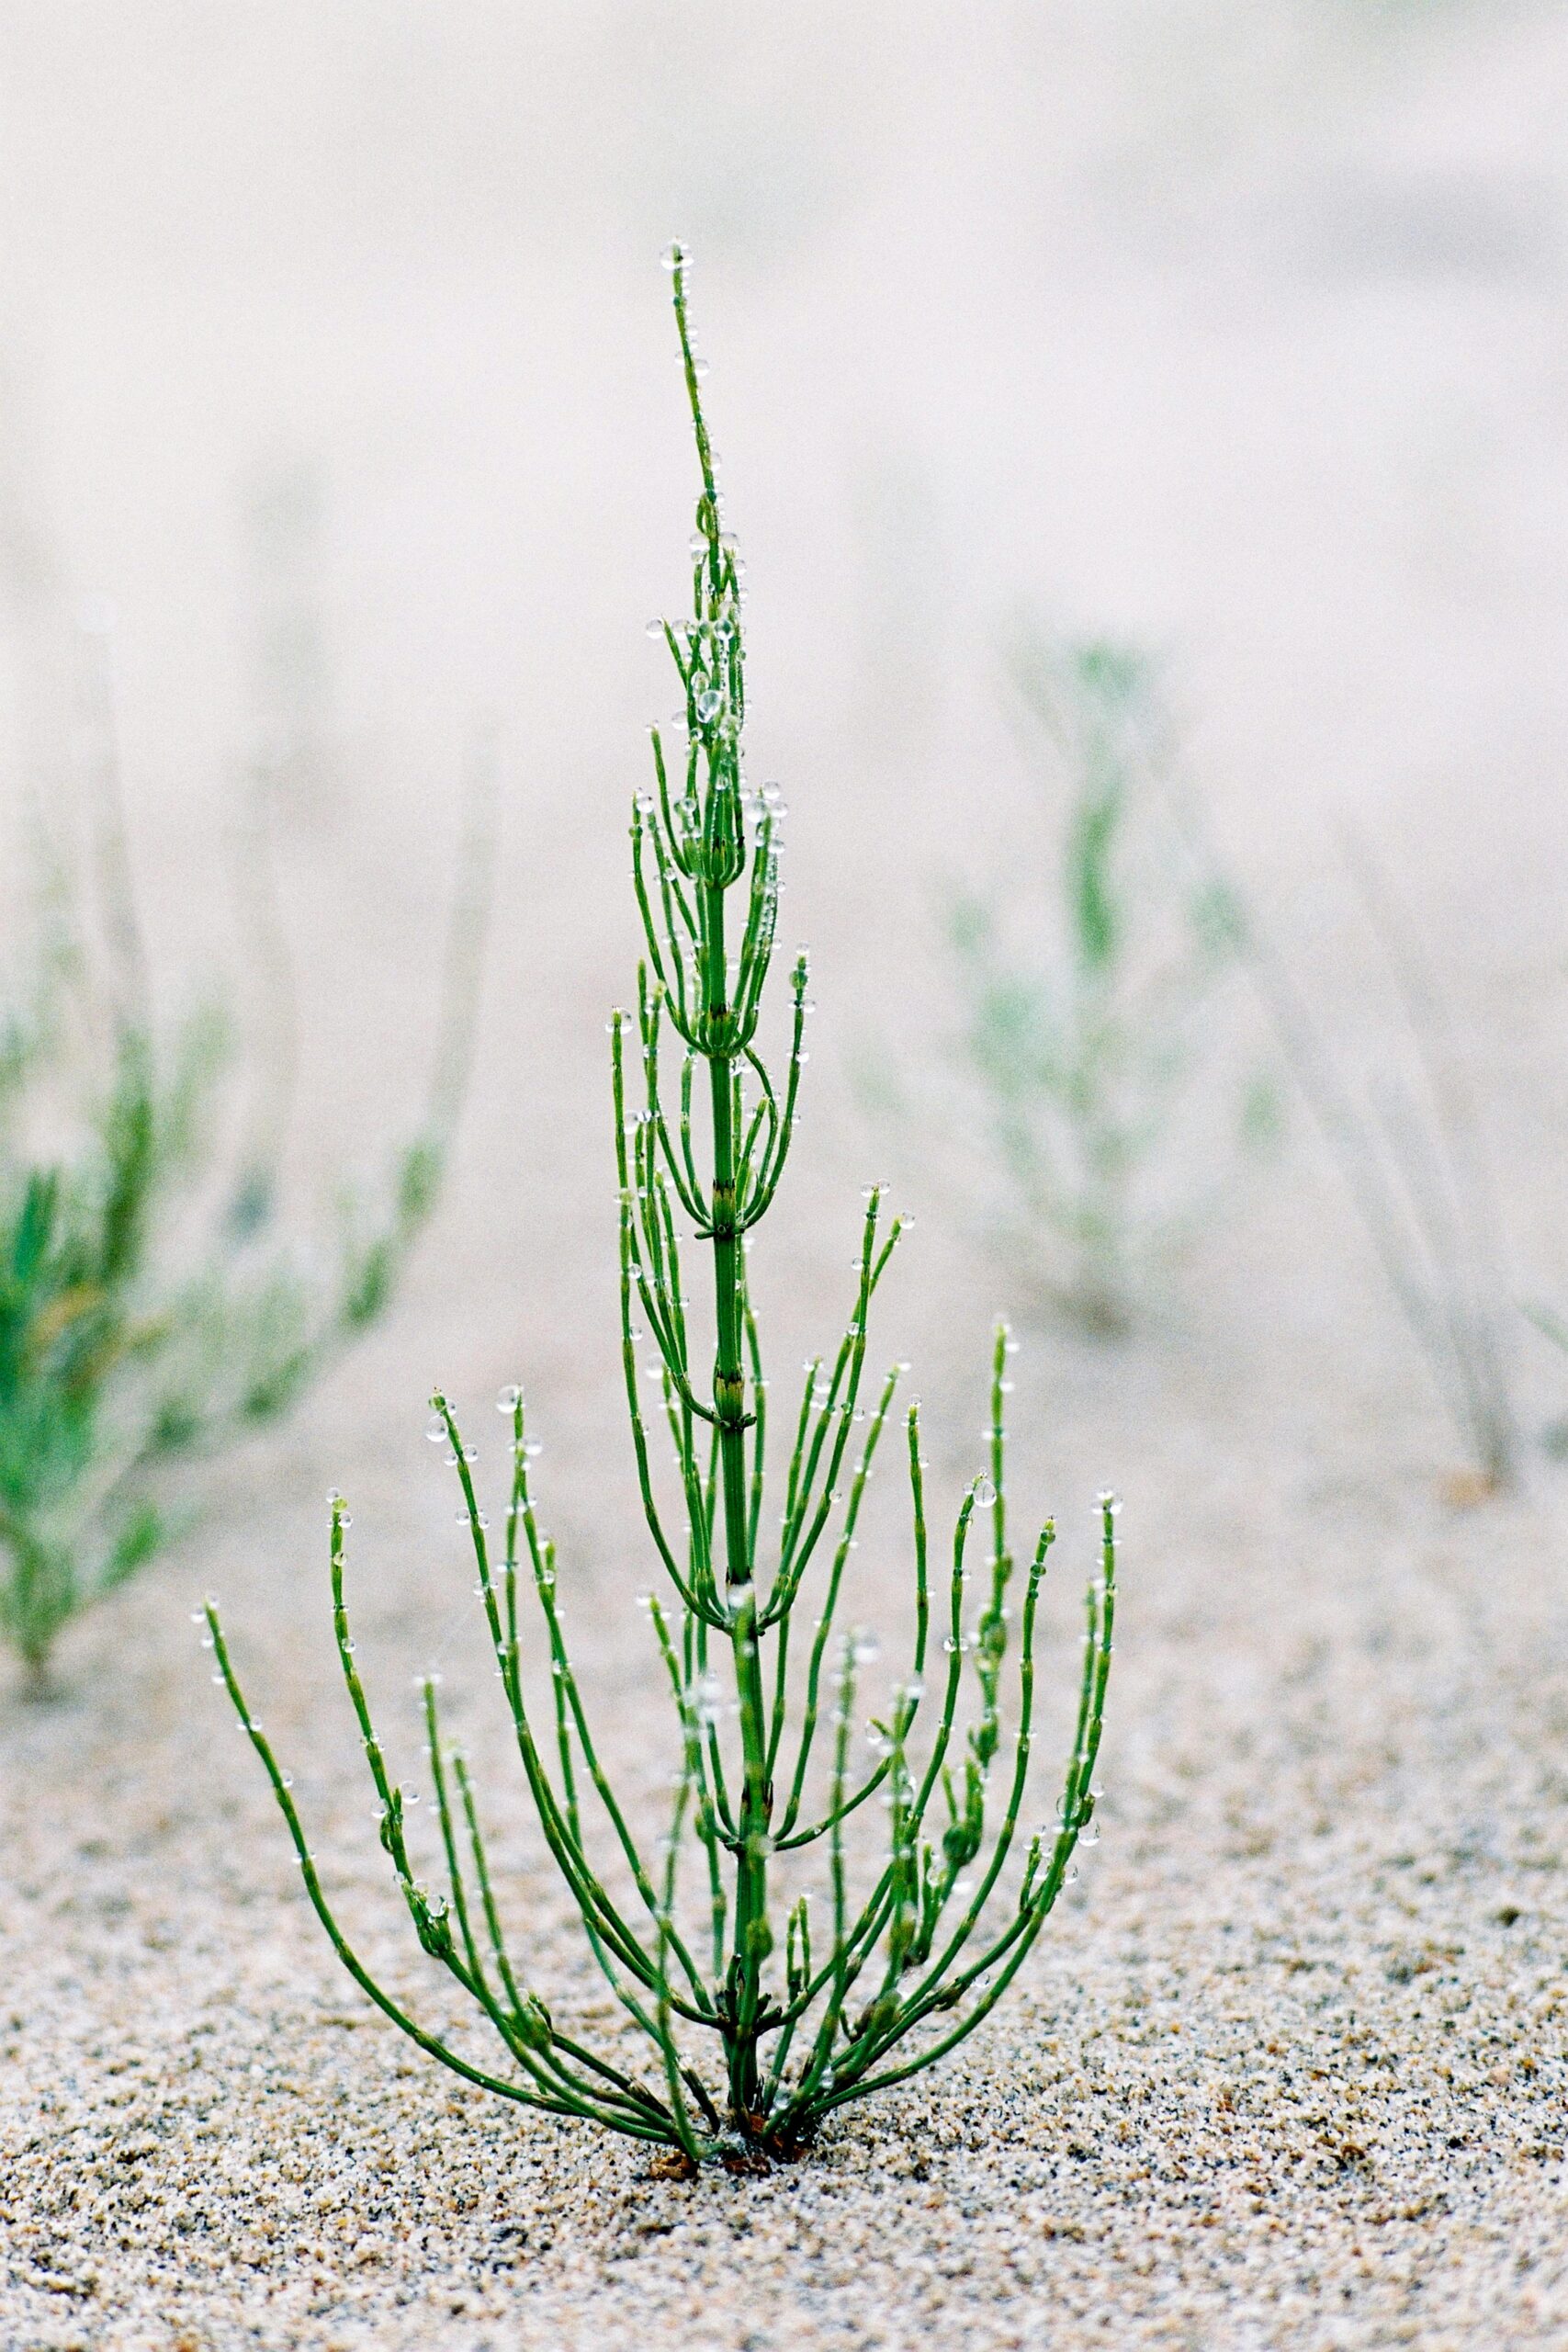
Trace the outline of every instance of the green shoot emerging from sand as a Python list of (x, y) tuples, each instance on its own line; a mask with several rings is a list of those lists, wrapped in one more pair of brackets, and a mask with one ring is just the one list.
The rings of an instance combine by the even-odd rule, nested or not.
[[(490, 1640), (542, 1837), (580, 1914), (589, 1950), (652, 2056), (646, 2076), (618, 2049), (592, 2051), (557, 2022), (510, 1952), (468, 1771), (445, 1746), (433, 1682), (423, 1700), (446, 1892), (427, 1888), (406, 1843), (404, 1796), (387, 1764), (355, 1658), (344, 1597), (344, 1511), (333, 1511), (332, 1572), (337, 1646), (380, 1808), (383, 1839), (421, 1943), (477, 2004), (506, 2054), (508, 2072), (489, 2073), (416, 2024), (355, 1957), (329, 1905), (287, 1781), (241, 1692), (215, 1612), (208, 1612), (218, 1664), (286, 1813), (311, 1902), (341, 1958), (367, 1995), (419, 2044), (466, 2078), (528, 2108), (592, 2121), (696, 2162), (755, 2160), (800, 2149), (834, 2108), (903, 2080), (960, 2042), (999, 2000), (1051, 1913), (1091, 1815), (1113, 1619), (1112, 1504), (1102, 1498), (1082, 1687), (1064, 1790), (1048, 1826), (1027, 1826), (1037, 1606), (1052, 1529), (1017, 1576), (1007, 1533), (1002, 1424), (1009, 1340), (997, 1334), (987, 1466), (964, 1493), (947, 1557), (930, 1577), (919, 1413), (904, 1415), (913, 1523), (910, 1656), (861, 1753), (856, 1704), (869, 1643), (834, 1632), (873, 1464), (894, 1408), (899, 1373), (864, 1388), (868, 1310), (900, 1233), (877, 1188), (866, 1196), (852, 1316), (835, 1350), (807, 1366), (781, 1490), (767, 1513), (766, 1391), (744, 1251), (773, 1201), (792, 1143), (808, 1004), (805, 957), (793, 968), (787, 1069), (772, 1076), (758, 1039), (777, 919), (777, 810), (744, 776), (741, 604), (733, 544), (725, 533), (688, 330), (685, 254), (668, 254), (701, 475), (691, 621), (660, 629), (682, 677), (686, 740), (673, 760), (654, 734), (655, 790), (637, 798), (632, 820), (633, 873), (648, 946), (636, 1013), (612, 1019), (624, 1373), (642, 1506), (664, 1586), (646, 1605), (671, 1696), (676, 1754), (664, 1833), (650, 1854), (605, 1773), (563, 1627), (555, 1548), (536, 1525), (522, 1396), (504, 1392), (513, 1464), (502, 1541), (492, 1549), (457, 1420), (439, 1394), (431, 1435), (448, 1445), (462, 1489)], [(700, 1342), (677, 1233), (685, 1219), (712, 1262), (714, 1336)], [(646, 1418), (638, 1357), (646, 1344), (660, 1406)], [(655, 1461), (656, 1428), (671, 1447), (670, 1507)], [(537, 1633), (524, 1638), (522, 1594), (532, 1588)], [(852, 1871), (871, 1856), (865, 1890), (852, 1896)], [(820, 1908), (802, 1883), (821, 1864)]]
[(172, 1483), (179, 1461), (217, 1450), (294, 1404), (338, 1349), (378, 1317), (436, 1195), (470, 1027), (481, 906), (462, 905), (448, 967), (447, 1019), (429, 1113), (415, 1138), (397, 1154), (385, 1205), (351, 1210), (335, 1262), (312, 1274), (293, 1262), (279, 1212), (275, 1169), (284, 1143), (269, 1111), (233, 1168), (224, 1168), (210, 1120), (224, 1058), (221, 1026), (208, 1019), (165, 1038), (149, 1013), (139, 935), (113, 802), (104, 822), (110, 888), (106, 980), (74, 916), (57, 919), (37, 963), (33, 1000), (0, 1034), (0, 1635), (19, 1656), (31, 1694), (48, 1696), (54, 1644), (72, 1621), (144, 1566), (189, 1520)]
[(975, 898), (959, 901), (950, 920), (964, 1007), (960, 1061), (977, 1099), (993, 1227), (1011, 1262), (1023, 1266), (1055, 1312), (1099, 1335), (1121, 1335), (1138, 1319), (1162, 1271), (1200, 1229), (1215, 1203), (1212, 1160), (1228, 1118), (1237, 1142), (1265, 1136), (1271, 1123), (1272, 1096), (1258, 1077), (1243, 1083), (1231, 1105), (1217, 1101), (1213, 1053), (1202, 1045), (1217, 984), (1235, 956), (1226, 895), (1212, 886), (1184, 889), (1158, 831), (1157, 792), (1170, 730), (1150, 662), (1134, 650), (1101, 641), (1063, 645), (1024, 630), (1010, 648), (1008, 667), (1027, 757), (1066, 781), (1057, 898), (1032, 953), (1017, 954), (1005, 938), (998, 910)]

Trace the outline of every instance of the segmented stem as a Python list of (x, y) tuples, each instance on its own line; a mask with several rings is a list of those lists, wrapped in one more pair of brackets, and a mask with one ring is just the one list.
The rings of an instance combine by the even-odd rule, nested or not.
[[(638, 1495), (662, 1585), (645, 1600), (680, 1739), (665, 1836), (650, 1860), (608, 1773), (571, 1654), (556, 1548), (536, 1516), (526, 1410), (517, 1389), (499, 1399), (511, 1432), (502, 1561), (493, 1561), (468, 1445), (440, 1391), (431, 1434), (450, 1450), (498, 1677), (546, 1857), (565, 1883), (625, 2025), (654, 2052), (650, 2088), (605, 2050), (562, 2032), (513, 1958), (467, 1762), (446, 1748), (434, 1680), (423, 1691), (445, 1894), (427, 1889), (356, 1664), (344, 1589), (344, 1513), (333, 1506), (331, 1589), (340, 1663), (378, 1800), (382, 1838), (421, 1945), (472, 1999), (506, 2052), (513, 2076), (491, 2076), (421, 2028), (370, 1979), (341, 1933), (309, 1856), (287, 1783), (246, 1710), (213, 1613), (219, 1666), (283, 1806), (316, 1909), (345, 1965), (393, 2021), (465, 2077), (528, 2105), (666, 2144), (688, 2159), (801, 2147), (833, 2108), (929, 2064), (990, 2010), (1054, 1905), (1091, 1813), (1113, 1612), (1115, 1546), (1106, 1501), (1075, 1737), (1055, 1831), (1015, 1859), (1031, 1772), (1037, 1604), (1055, 1532), (1046, 1522), (1023, 1582), (1014, 1688), (1005, 1415), (1012, 1340), (995, 1332), (985, 1461), (955, 1512), (945, 1596), (933, 1625), (919, 1406), (905, 1414), (914, 1574), (909, 1665), (868, 1727), (872, 1758), (859, 1758), (857, 1700), (875, 1645), (845, 1616), (902, 1365), (866, 1385), (869, 1311), (904, 1226), (868, 1188), (844, 1332), (809, 1363), (772, 1524), (763, 1345), (747, 1280), (746, 1249), (773, 1201), (795, 1133), (808, 1002), (805, 956), (792, 968), (787, 1074), (772, 1069), (759, 1024), (777, 922), (776, 810), (747, 786), (740, 751), (745, 696), (739, 566), (725, 531), (690, 337), (683, 256), (675, 255), (675, 311), (701, 472), (690, 621), (659, 626), (685, 698), (684, 759), (653, 736), (655, 790), (639, 797), (631, 826), (634, 887), (646, 940), (634, 1013), (611, 1018), (622, 1359)], [(682, 1252), (695, 1239), (711, 1271), (712, 1300), (688, 1295)], [(878, 1806), (886, 1808), (886, 1845), (863, 1894), (855, 1891)], [(810, 1890), (787, 1882), (825, 1863), (827, 1897), (815, 1939)]]

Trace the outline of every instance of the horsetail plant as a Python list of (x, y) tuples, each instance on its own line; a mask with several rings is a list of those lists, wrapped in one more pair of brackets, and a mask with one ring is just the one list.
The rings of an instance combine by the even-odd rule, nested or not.
[(996, 1238), (1056, 1314), (1100, 1336), (1123, 1336), (1145, 1313), (1164, 1271), (1211, 1217), (1224, 1187), (1214, 1171), (1215, 1148), (1266, 1139), (1273, 1122), (1273, 1091), (1258, 1073), (1232, 1087), (1213, 1048), (1214, 995), (1235, 957), (1233, 909), (1221, 885), (1183, 888), (1157, 825), (1174, 733), (1153, 662), (1134, 649), (1099, 639), (1063, 644), (1026, 628), (1008, 646), (1008, 672), (1025, 754), (1052, 787), (1066, 781), (1057, 888), (1031, 916), (1032, 943), (1010, 944), (1001, 907), (966, 896), (949, 913), (964, 1020), (956, 1057), (977, 1111)]
[(1392, 878), (1363, 841), (1345, 839), (1350, 876), (1387, 968), (1404, 1034), (1399, 1051), (1384, 1050), (1380, 1069), (1361, 1083), (1337, 1033), (1325, 1023), (1276, 942), (1224, 875), (1202, 804), (1189, 792), (1179, 800), (1190, 854), (1212, 874), (1235, 910), (1235, 942), (1304, 1103), (1335, 1165), (1399, 1311), (1424, 1360), (1452, 1430), (1471, 1456), (1468, 1465), (1442, 1481), (1450, 1500), (1465, 1506), (1512, 1487), (1519, 1476), (1520, 1437), (1516, 1395), (1517, 1358), (1503, 1205), (1478, 1101), (1466, 1065), (1460, 1027), (1423, 942), (1398, 899)]
[[(227, 1039), (210, 1015), (167, 1034), (152, 1014), (115, 779), (108, 768), (97, 778), (96, 858), (106, 903), (100, 941), (61, 885), (16, 1009), (0, 1027), (0, 1639), (17, 1653), (28, 1695), (50, 1696), (54, 1650), (66, 1627), (164, 1551), (192, 1515), (176, 1482), (179, 1464), (214, 1453), (283, 1414), (389, 1303), (412, 1245), (434, 1205), (464, 1085), (484, 931), (489, 793), (476, 791), (447, 949), (441, 1035), (427, 1105), (416, 1131), (395, 1150), (383, 1199), (344, 1201), (341, 1246), (319, 1271), (298, 1262), (276, 1177), (286, 1142), (287, 1091), (275, 1092), (235, 1159), (212, 1132)], [(254, 1081), (263, 1057), (250, 1054), (243, 1073)]]
[[(502, 1542), (493, 1545), (454, 1407), (438, 1392), (429, 1432), (456, 1469), (491, 1647), (539, 1829), (596, 1962), (652, 2062), (640, 2074), (619, 2042), (594, 2050), (558, 2021), (513, 1953), (468, 1767), (445, 1739), (434, 1679), (423, 1697), (445, 1891), (433, 1891), (410, 1849), (404, 1790), (389, 1764), (356, 1661), (345, 1598), (344, 1507), (332, 1505), (331, 1576), (336, 1648), (380, 1810), (381, 1837), (421, 1946), (476, 2005), (504, 2054), (495, 2072), (424, 2027), (368, 1971), (337, 1921), (286, 1775), (243, 1696), (213, 1603), (205, 1611), (216, 1664), (287, 1818), (310, 1902), (338, 1955), (369, 1999), (421, 2047), (469, 2082), (533, 2110), (590, 2121), (670, 2151), (675, 2163), (744, 2165), (801, 2150), (836, 2108), (905, 2080), (973, 2032), (1021, 1967), (1066, 1881), (1092, 1815), (1114, 1610), (1113, 1503), (1102, 1497), (1077, 1724), (1055, 1820), (1027, 1828), (1039, 1598), (1055, 1530), (1047, 1522), (1021, 1575), (1010, 1546), (1003, 1452), (1010, 1339), (996, 1333), (986, 1466), (963, 1495), (945, 1566), (930, 1566), (919, 1407), (902, 1414), (914, 1533), (910, 1659), (857, 1753), (856, 1717), (868, 1636), (835, 1634), (866, 1496), (906, 1366), (867, 1384), (867, 1315), (900, 1235), (880, 1186), (866, 1193), (851, 1319), (836, 1348), (808, 1363), (773, 1521), (761, 1344), (745, 1254), (777, 1193), (794, 1139), (809, 1002), (804, 954), (791, 973), (787, 1063), (770, 1068), (761, 1036), (777, 921), (779, 812), (773, 794), (750, 789), (742, 763), (745, 680), (739, 567), (723, 519), (687, 318), (687, 253), (666, 254), (700, 471), (691, 620), (658, 628), (682, 679), (686, 741), (677, 750), (653, 730), (654, 784), (631, 814), (632, 873), (646, 943), (636, 1007), (610, 1021), (619, 1218), (621, 1351), (640, 1502), (664, 1588), (645, 1601), (672, 1712), (676, 1759), (665, 1832), (651, 1855), (609, 1777), (564, 1629), (556, 1545), (538, 1527), (523, 1394), (502, 1391), (513, 1458)], [(682, 1223), (711, 1261), (712, 1354), (686, 1283)], [(851, 1890), (881, 1810), (887, 1836), (863, 1892)]]

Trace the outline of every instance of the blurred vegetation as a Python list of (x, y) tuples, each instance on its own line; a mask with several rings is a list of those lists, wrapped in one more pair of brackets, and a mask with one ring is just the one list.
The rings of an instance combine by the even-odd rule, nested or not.
[[(289, 1078), (235, 1053), (229, 1023), (209, 1010), (166, 1030), (149, 1012), (137, 920), (115, 813), (100, 865), (111, 883), (101, 938), (92, 938), (68, 890), (51, 886), (0, 1035), (0, 1634), (19, 1656), (33, 1690), (47, 1690), (53, 1646), (68, 1623), (144, 1566), (190, 1522), (193, 1502), (177, 1469), (282, 1415), (392, 1298), (410, 1250), (436, 1201), (466, 1073), (486, 907), (482, 876), (489, 796), (476, 791), (462, 882), (455, 903), (436, 1069), (425, 1111), (411, 1137), (389, 1150), (387, 1176), (370, 1193), (344, 1194), (330, 1241), (298, 1232), (285, 1212), (279, 1178), (291, 1091)], [(264, 1112), (244, 1121), (239, 1147), (225, 1148), (222, 1114), (232, 1078), (247, 1081)]]
[[(1236, 944), (1274, 1028), (1286, 1066), (1340, 1178), (1389, 1288), (1469, 1460), (1466, 1469), (1444, 1482), (1451, 1501), (1469, 1504), (1516, 1484), (1521, 1439), (1516, 1400), (1517, 1325), (1501, 1192), (1458, 1023), (1437, 977), (1427, 942), (1401, 905), (1391, 876), (1363, 842), (1346, 838), (1350, 877), (1383, 962), (1399, 1025), (1370, 1075), (1358, 1075), (1345, 1037), (1325, 1027), (1272, 936), (1234, 892)], [(1223, 873), (1200, 808), (1186, 802), (1190, 838), (1208, 872)]]
[(1025, 629), (1009, 646), (1007, 672), (1025, 753), (1041, 784), (1059, 854), (1045, 889), (1033, 891), (1021, 924), (1003, 896), (959, 899), (948, 916), (963, 1010), (956, 1056), (985, 1160), (988, 1221), (999, 1246), (1057, 1312), (1096, 1333), (1120, 1335), (1139, 1320), (1166, 1270), (1215, 1209), (1235, 1148), (1268, 1137), (1278, 1117), (1273, 1089), (1259, 1072), (1235, 1077), (1222, 1068), (1212, 1001), (1236, 959), (1236, 913), (1230, 891), (1213, 881), (1191, 881), (1157, 789), (1169, 755), (1171, 727), (1154, 666), (1141, 652), (1100, 640), (1067, 644)]

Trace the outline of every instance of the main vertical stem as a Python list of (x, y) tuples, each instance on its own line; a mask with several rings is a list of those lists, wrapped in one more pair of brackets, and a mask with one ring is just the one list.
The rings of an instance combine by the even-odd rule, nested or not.
[[(756, 2023), (760, 2009), (761, 1972), (768, 1951), (767, 1850), (771, 1802), (766, 1759), (766, 1727), (750, 1535), (745, 1439), (745, 1386), (731, 1057), (725, 1051), (708, 1055), (713, 1130), (712, 1218), (716, 1338), (714, 1393), (718, 1426), (727, 1595), (729, 1603), (743, 1752), (733, 1950), (728, 1986), (730, 2026), (727, 2038), (732, 2117), (741, 2130), (756, 2109), (759, 2082)], [(712, 1035), (721, 1031), (728, 1019), (723, 888), (710, 885), (707, 888), (707, 964), (705, 1006)]]

